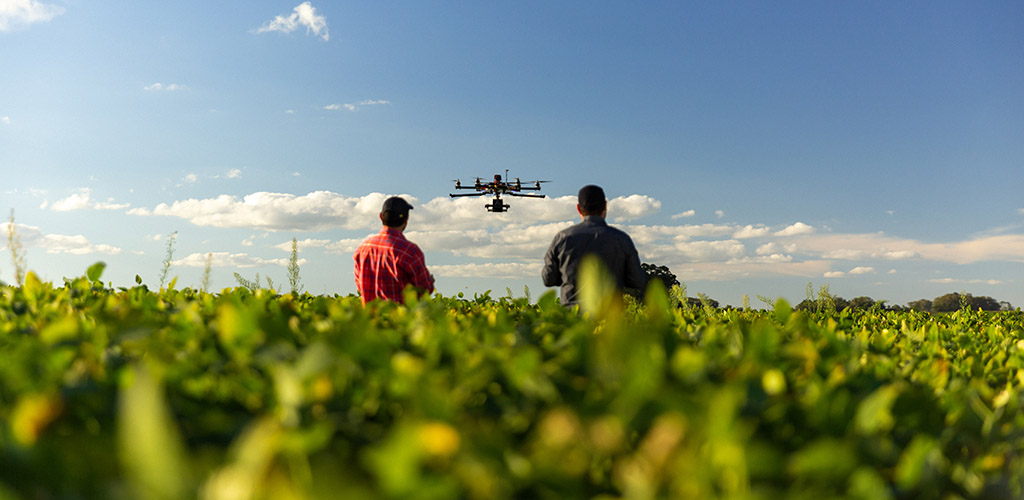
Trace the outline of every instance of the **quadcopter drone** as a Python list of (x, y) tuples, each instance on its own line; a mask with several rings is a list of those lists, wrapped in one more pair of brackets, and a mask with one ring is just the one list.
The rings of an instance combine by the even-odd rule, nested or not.
[(477, 192), (462, 194), (449, 194), (453, 198), (457, 197), (495, 195), (493, 201), (485, 205), (488, 212), (500, 213), (507, 212), (510, 205), (503, 203), (500, 195), (505, 194), (510, 196), (519, 197), (546, 198), (544, 194), (531, 194), (521, 193), (521, 191), (537, 191), (541, 190), (541, 184), (550, 181), (528, 181), (524, 183), (518, 178), (508, 180), (508, 169), (505, 173), (505, 182), (500, 174), (494, 175), (494, 180), (490, 182), (482, 182), (483, 178), (477, 177), (472, 185), (463, 185), (459, 179), (454, 180), (456, 189), (471, 189)]

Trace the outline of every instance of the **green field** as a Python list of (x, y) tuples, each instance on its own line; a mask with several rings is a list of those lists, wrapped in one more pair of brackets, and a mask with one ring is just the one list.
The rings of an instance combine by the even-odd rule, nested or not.
[(213, 294), (192, 290), (109, 289), (99, 281), (100, 268), (56, 286), (28, 276), (23, 287), (0, 287), (0, 499), (279, 499), (470, 498), (631, 499), (1024, 498), (1024, 313), (962, 310), (945, 315), (884, 311), (794, 312), (782, 301), (771, 310), (729, 310), (686, 306), (655, 289), (642, 305), (596, 290), (583, 301), (592, 313), (579, 314), (559, 306), (552, 291), (536, 298), (439, 297), (362, 306), (358, 297), (295, 296), (236, 288)]

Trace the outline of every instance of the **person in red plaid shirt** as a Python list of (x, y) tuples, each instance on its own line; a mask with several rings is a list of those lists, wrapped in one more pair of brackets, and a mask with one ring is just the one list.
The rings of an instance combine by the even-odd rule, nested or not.
[(418, 246), (405, 238), (403, 232), (408, 225), (409, 212), (413, 207), (401, 197), (390, 197), (384, 202), (380, 216), (383, 226), (379, 233), (368, 238), (359, 246), (354, 255), (354, 271), (356, 284), (364, 304), (376, 299), (403, 301), (403, 291), (408, 284), (418, 288), (420, 293), (432, 293), (434, 289), (434, 279), (426, 267), (423, 253)]

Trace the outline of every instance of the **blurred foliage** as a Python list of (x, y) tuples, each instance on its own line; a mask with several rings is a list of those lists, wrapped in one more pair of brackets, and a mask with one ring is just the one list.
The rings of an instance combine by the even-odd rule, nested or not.
[(406, 304), (375, 302), (363, 307), (358, 297), (318, 296), (236, 288), (212, 294), (191, 289), (103, 288), (100, 265), (56, 288), (29, 272), (22, 287), (0, 286), (0, 497), (15, 499), (332, 499), (336, 498), (767, 499), (1024, 498), (1024, 314), (963, 308), (947, 315), (865, 309), (795, 311), (782, 299), (766, 310), (719, 310), (709, 307), (681, 307), (679, 295), (652, 285), (641, 301), (619, 298), (598, 271), (587, 271), (584, 282), (592, 284), (581, 309), (560, 307), (552, 290), (537, 298), (408, 296)]

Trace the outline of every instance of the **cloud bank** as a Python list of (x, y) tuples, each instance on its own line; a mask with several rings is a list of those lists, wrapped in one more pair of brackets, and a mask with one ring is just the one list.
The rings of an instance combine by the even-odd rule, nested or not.
[[(648, 196), (635, 194), (609, 200), (609, 222), (631, 234), (643, 261), (669, 266), (676, 274), (691, 280), (733, 280), (751, 277), (796, 276), (807, 278), (862, 278), (878, 274), (877, 268), (889, 269), (892, 261), (930, 261), (959, 264), (989, 261), (1024, 262), (1024, 234), (983, 235), (962, 241), (939, 243), (925, 242), (878, 233), (843, 235), (799, 221), (786, 224), (682, 223), (691, 215), (666, 217), (672, 224), (645, 224), (642, 219), (660, 212), (661, 202)], [(402, 195), (413, 204), (407, 236), (429, 254), (454, 256), (457, 263), (431, 266), (440, 277), (511, 277), (534, 276), (554, 235), (578, 221), (575, 196), (525, 200), (510, 198), (511, 212), (496, 214), (484, 211), (485, 200), (477, 198), (435, 198), (424, 202), (410, 195)], [(344, 238), (309, 235), (297, 241), (300, 251), (339, 255), (351, 254), (365, 237), (380, 230), (378, 215), (381, 205), (390, 194), (376, 193), (353, 197), (327, 191), (315, 191), (304, 195), (258, 192), (240, 197), (227, 195), (162, 203), (152, 208), (133, 208), (126, 213), (143, 217), (175, 217), (203, 227), (237, 228), (274, 233), (308, 233), (345, 232)], [(217, 254), (226, 265), (247, 266), (278, 263), (279, 259), (261, 261), (243, 254)], [(290, 252), (291, 239), (271, 244), (277, 251)], [(205, 253), (192, 261), (182, 260), (182, 265), (205, 265)], [(65, 200), (67, 206), (87, 205), (81, 200)]]

